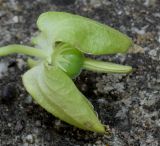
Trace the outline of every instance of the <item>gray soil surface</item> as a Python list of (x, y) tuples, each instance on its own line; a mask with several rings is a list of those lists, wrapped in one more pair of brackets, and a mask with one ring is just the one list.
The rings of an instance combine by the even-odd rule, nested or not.
[(102, 122), (110, 127), (112, 135), (102, 135), (77, 129), (59, 120), (47, 112), (34, 102), (28, 94), (22, 84), (21, 75), (27, 70), (27, 66), (25, 62), (27, 57), (24, 55), (13, 55), (0, 58), (0, 146), (107, 146), (160, 146), (160, 0), (75, 0), (0, 0), (0, 46), (16, 43), (29, 45), (31, 37), (35, 35), (37, 31), (36, 22), (38, 16), (43, 12), (50, 11), (63, 11), (77, 14), (91, 18), (115, 28), (133, 38), (134, 42), (144, 48), (144, 54), (112, 55), (106, 55), (97, 57), (97, 59), (116, 62), (117, 63), (130, 65), (135, 68), (134, 72), (128, 75), (124, 74), (99, 74), (87, 71), (83, 71), (79, 77), (75, 81), (76, 85), (93, 104)]

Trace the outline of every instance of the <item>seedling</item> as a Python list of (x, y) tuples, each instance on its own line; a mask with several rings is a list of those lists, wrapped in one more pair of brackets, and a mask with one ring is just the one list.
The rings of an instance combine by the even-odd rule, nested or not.
[(118, 31), (108, 26), (99, 23), (90, 19), (86, 18), (80, 16), (62, 12), (47, 12), (40, 15), (37, 22), (37, 25), (40, 31), (39, 35), (32, 40), (35, 46), (36, 47), (30, 47), (22, 45), (10, 45), (0, 48), (0, 56), (4, 56), (15, 53), (20, 53), (35, 57), (35, 59), (28, 58), (28, 63), (31, 69), (26, 72), (22, 77), (25, 88), (31, 95), (42, 107), (55, 116), (64, 121), (79, 128), (100, 133), (105, 133), (105, 127), (99, 120), (91, 104), (87, 99), (76, 87), (72, 80), (80, 74), (83, 69), (105, 73), (128, 73), (132, 71), (132, 67), (128, 66), (125, 66), (107, 62), (98, 61), (85, 57), (84, 54), (100, 55), (107, 54), (125, 53), (134, 45), (130, 38)]

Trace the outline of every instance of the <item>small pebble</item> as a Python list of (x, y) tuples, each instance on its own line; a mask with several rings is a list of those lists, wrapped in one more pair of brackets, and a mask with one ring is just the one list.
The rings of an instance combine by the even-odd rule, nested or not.
[(26, 142), (30, 143), (28, 144), (33, 144), (34, 142), (34, 138), (32, 134), (30, 134), (26, 136)]
[(24, 128), (24, 121), (17, 121), (15, 128), (15, 129), (17, 133), (21, 132)]
[(14, 23), (18, 23), (19, 21), (18, 16), (14, 16), (12, 19)]
[(20, 70), (23, 70), (25, 65), (26, 65), (26, 64), (23, 59), (17, 59), (16, 62), (17, 60), (17, 65)]
[(28, 96), (26, 97), (24, 102), (27, 104), (31, 104), (32, 102), (32, 97), (30, 96)]
[(35, 124), (36, 124), (36, 126), (40, 127), (41, 125), (41, 121), (37, 120)]
[(6, 75), (7, 70), (8, 72), (8, 67), (7, 63), (3, 62), (0, 62), (0, 80), (2, 78), (5, 73)]
[(16, 98), (18, 94), (18, 92), (17, 87), (15, 83), (8, 83), (4, 88), (2, 91), (2, 96), (1, 94), (2, 100), (2, 102), (6, 104), (9, 104), (12, 100), (13, 102), (14, 98)]

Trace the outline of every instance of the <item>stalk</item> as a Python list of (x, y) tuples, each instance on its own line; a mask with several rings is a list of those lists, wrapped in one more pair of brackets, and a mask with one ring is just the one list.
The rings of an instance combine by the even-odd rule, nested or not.
[(6, 56), (10, 54), (18, 53), (32, 56), (42, 58), (46, 58), (47, 56), (44, 51), (31, 47), (26, 46), (22, 45), (18, 45), (14, 44), (13, 45), (3, 46), (5, 47), (0, 47), (0, 56)]
[(83, 66), (83, 68), (88, 70), (102, 73), (130, 73), (132, 71), (132, 67), (130, 66), (119, 65), (114, 63), (99, 61), (94, 60), (89, 58), (85, 58)]

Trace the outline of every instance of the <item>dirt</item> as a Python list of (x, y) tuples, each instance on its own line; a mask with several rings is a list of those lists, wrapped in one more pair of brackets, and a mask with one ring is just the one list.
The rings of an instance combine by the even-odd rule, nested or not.
[(28, 94), (22, 84), (21, 75), (27, 70), (26, 59), (27, 57), (23, 55), (12, 55), (0, 58), (0, 146), (107, 146), (160, 146), (160, 56), (160, 0), (112, 0), (56, 0), (7, 0), (0, 0), (0, 46), (16, 43), (29, 45), (31, 37), (35, 35), (37, 31), (36, 22), (38, 16), (42, 13), (48, 11), (62, 11), (69, 12), (91, 18), (98, 21), (111, 26), (132, 37), (135, 43), (144, 48), (144, 54), (131, 54), (123, 55), (119, 54), (113, 55), (105, 55), (96, 57), (97, 59), (115, 62), (117, 63), (130, 65), (134, 67), (134, 71), (128, 75), (124, 74), (99, 74), (87, 71), (83, 71), (79, 77), (75, 81), (77, 86), (92, 103), (101, 120), (104, 124), (108, 125), (111, 130), (112, 136), (98, 134), (81, 130), (62, 122), (41, 108)]

